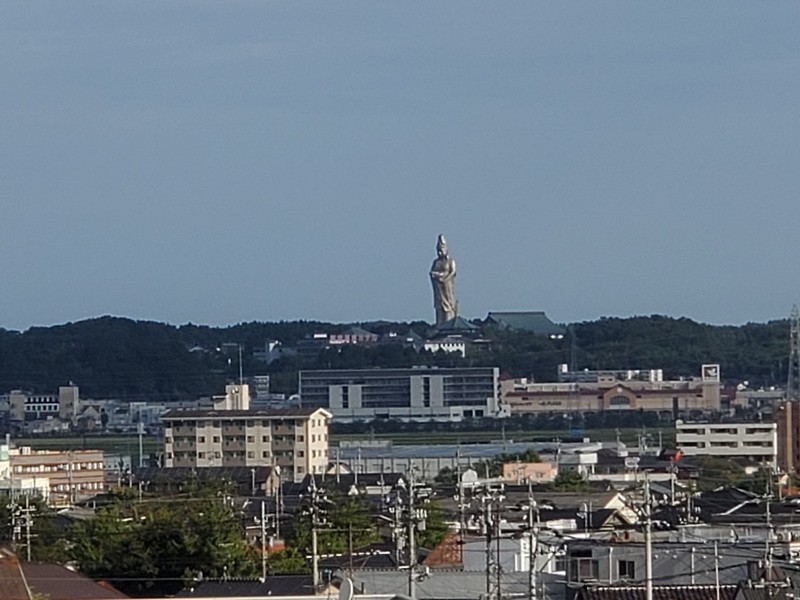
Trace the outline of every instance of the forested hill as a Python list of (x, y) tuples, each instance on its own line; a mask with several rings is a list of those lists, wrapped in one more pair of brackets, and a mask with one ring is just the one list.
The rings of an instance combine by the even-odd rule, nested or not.
[[(176, 326), (111, 317), (105, 317), (46, 328), (38, 327), (21, 332), (0, 329), (0, 394), (15, 388), (48, 393), (71, 381), (80, 386), (82, 397), (167, 400), (189, 399), (221, 392), (225, 382), (238, 377), (239, 361), (235, 345), (241, 344), (243, 375), (271, 374), (274, 391), (294, 393), (298, 368), (400, 367), (421, 364), (445, 366), (469, 365), (499, 366), (503, 372), (517, 376), (533, 376), (540, 381), (554, 380), (558, 363), (571, 363), (580, 369), (661, 368), (667, 377), (698, 375), (701, 363), (721, 363), (723, 379), (733, 382), (748, 380), (754, 385), (781, 385), (785, 384), (789, 330), (788, 321), (738, 326), (715, 326), (660, 316), (607, 319), (568, 325), (569, 334), (559, 341), (525, 334), (484, 329), (484, 336), (493, 342), (463, 358), (417, 352), (400, 346), (352, 347), (325, 351), (302, 360), (295, 358), (265, 365), (254, 360), (251, 353), (269, 339), (278, 339), (288, 346), (316, 332), (336, 333), (350, 326), (306, 321), (270, 323), (248, 323), (222, 328), (193, 325)], [(423, 335), (428, 326), (423, 322), (399, 323), (378, 322), (359, 325), (377, 333), (414, 331)]]

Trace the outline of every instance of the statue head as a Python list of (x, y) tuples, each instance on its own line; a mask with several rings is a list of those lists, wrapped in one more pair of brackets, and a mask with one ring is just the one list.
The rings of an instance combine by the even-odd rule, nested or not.
[(448, 248), (446, 239), (444, 235), (440, 234), (437, 241), (437, 253), (441, 256), (446, 256), (448, 253)]

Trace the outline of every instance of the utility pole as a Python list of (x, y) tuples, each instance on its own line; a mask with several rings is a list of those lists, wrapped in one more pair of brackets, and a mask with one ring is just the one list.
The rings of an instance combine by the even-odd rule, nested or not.
[(652, 539), (651, 502), (649, 476), (645, 472), (644, 477), (644, 504), (645, 526), (645, 554), (646, 562), (645, 566), (646, 588), (646, 600), (653, 600), (653, 562)]
[(800, 311), (796, 304), (792, 310), (790, 320), (790, 350), (788, 368), (786, 396), (787, 401), (794, 402), (800, 401)]
[(498, 489), (491, 489), (488, 485), (480, 492), (482, 530), (485, 536), (485, 574), (486, 596), (487, 600), (501, 600), (502, 571), (501, 566), (501, 509), (504, 498), (502, 486)]
[(316, 594), (320, 582), (319, 571), (318, 534), (318, 528), (320, 524), (319, 514), (321, 497), (315, 483), (315, 479), (312, 473), (310, 480), (311, 502), (310, 501), (311, 521), (312, 551), (312, 570), (313, 586)]
[(408, 509), (408, 574), (408, 594), (410, 598), (416, 599), (416, 579), (415, 575), (416, 561), (416, 541), (415, 537), (416, 521), (414, 497), (415, 495), (415, 487), (414, 472), (413, 467), (409, 470)]
[(31, 514), (32, 510), (30, 506), (30, 498), (29, 494), (26, 494), (25, 499), (25, 517), (26, 539), (26, 557), (28, 562), (32, 561), (31, 560), (31, 541), (32, 537), (31, 534), (32, 516)]
[(275, 537), (279, 540), (281, 536), (280, 531), (280, 524), (282, 513), (282, 483), (281, 470), (280, 466), (274, 464), (274, 457), (273, 460), (273, 466), (270, 478), (272, 481), (273, 494), (275, 503)]
[(715, 590), (716, 600), (720, 600), (721, 592), (720, 586), (719, 569), (719, 562), (718, 543), (716, 540), (714, 543), (714, 562), (715, 584)]
[(69, 491), (68, 489), (70, 507), (75, 504), (75, 494), (73, 478), (73, 455), (71, 450), (67, 452), (68, 463), (67, 467), (68, 471), (68, 483)]
[(266, 581), (267, 571), (267, 562), (266, 539), (266, 511), (265, 500), (261, 500), (261, 569), (262, 581)]
[(485, 529), (485, 554), (486, 566), (485, 570), (486, 582), (486, 594), (487, 600), (492, 600), (492, 581), (491, 577), (492, 573), (492, 537), (493, 533), (492, 516), (492, 505), (487, 494), (483, 499), (483, 526)]
[(143, 446), (144, 424), (140, 421), (137, 425), (138, 443), (139, 457), (139, 461), (138, 461), (140, 469), (144, 467)]
[(538, 508), (533, 495), (532, 485), (529, 481), (528, 494), (528, 516), (529, 538), (529, 600), (537, 600), (537, 587), (536, 558), (538, 542)]
[(764, 561), (765, 569), (765, 580), (769, 586), (771, 578), (772, 565), (771, 554), (771, 548), (772, 528), (771, 507), (770, 507), (772, 496), (771, 483), (772, 485), (772, 472), (770, 468), (766, 480), (764, 501), (765, 499), (765, 512), (767, 529), (765, 538), (765, 557)]

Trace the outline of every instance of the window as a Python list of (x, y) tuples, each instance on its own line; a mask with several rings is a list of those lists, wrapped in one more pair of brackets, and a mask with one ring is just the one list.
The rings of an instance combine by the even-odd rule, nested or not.
[(268, 451), (262, 451), (262, 458), (269, 458), (270, 454), (270, 452)]
[(304, 457), (304, 452), (303, 450), (299, 450), (297, 454), (299, 458), (300, 457)]
[(205, 443), (205, 436), (199, 436), (198, 439), (198, 443)]
[(268, 443), (270, 441), (270, 437), (265, 435), (266, 436), (262, 436), (262, 442)]
[(213, 442), (215, 443), (219, 443), (220, 441), (220, 436), (213, 436)]
[(247, 458), (255, 458), (255, 452), (253, 451), (248, 451), (247, 454)]
[(198, 452), (197, 457), (199, 459), (204, 459), (205, 457), (205, 452)]
[(592, 558), (592, 550), (573, 550), (570, 555), (569, 564), (570, 565), (569, 576), (570, 581), (579, 582), (589, 580), (595, 580), (599, 578), (599, 561)]
[(247, 442), (249, 443), (253, 443), (255, 439), (255, 437), (253, 436), (247, 436)]
[(628, 560), (618, 560), (618, 577), (621, 579), (627, 579), (631, 580), (635, 579), (635, 562)]

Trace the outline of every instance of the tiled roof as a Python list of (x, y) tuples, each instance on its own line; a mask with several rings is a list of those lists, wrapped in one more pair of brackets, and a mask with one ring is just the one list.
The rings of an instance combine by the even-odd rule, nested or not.
[[(733, 600), (738, 587), (732, 585), (720, 586), (718, 597), (716, 586), (710, 585), (688, 586), (653, 586), (653, 600), (718, 600)], [(646, 600), (646, 590), (644, 586), (599, 586), (597, 587), (585, 587), (579, 590), (575, 596), (575, 600)]]
[(177, 597), (202, 598), (202, 597), (227, 598), (269, 596), (314, 596), (314, 591), (312, 577), (305, 575), (296, 576), (270, 576), (265, 581), (255, 580), (206, 580), (199, 583), (192, 588), (184, 590), (177, 594)]
[(502, 312), (488, 312), (487, 321), (495, 323), (501, 328), (529, 332), (542, 335), (563, 335), (566, 330), (562, 327), (555, 324), (547, 317), (543, 311), (518, 311)]
[(29, 586), (35, 593), (45, 596), (50, 600), (107, 600), (124, 599), (128, 597), (107, 584), (97, 582), (59, 564), (30, 562), (32, 563), (22, 563), (22, 569)]
[(133, 473), (136, 481), (156, 482), (160, 481), (183, 482), (194, 479), (199, 480), (217, 480), (221, 479), (238, 483), (250, 484), (255, 477), (256, 482), (266, 481), (270, 476), (273, 468), (264, 466), (256, 467), (204, 467), (200, 468), (182, 467), (163, 468), (153, 467), (134, 468)]
[(14, 554), (4, 549), (0, 553), (0, 597), (4, 600), (31, 600), (31, 595), (22, 573), (18, 559)]

